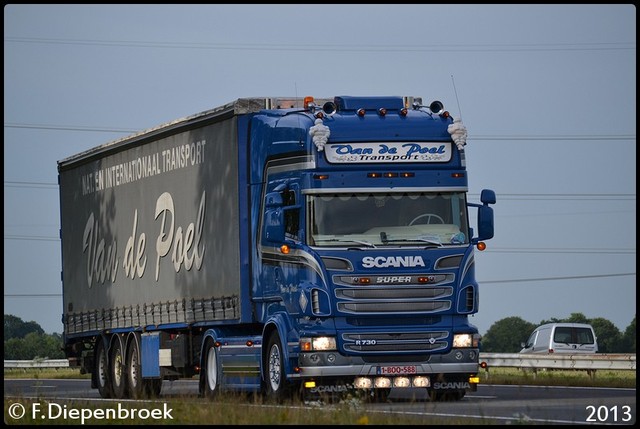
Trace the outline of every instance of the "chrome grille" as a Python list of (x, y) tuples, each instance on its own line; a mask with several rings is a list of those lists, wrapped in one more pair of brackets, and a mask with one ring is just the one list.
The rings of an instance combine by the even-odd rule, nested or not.
[(430, 352), (446, 349), (448, 345), (448, 333), (445, 331), (437, 331), (435, 332), (386, 333), (348, 333), (342, 334), (343, 346), (346, 351), (365, 354), (372, 353), (405, 352), (405, 353)]
[(434, 301), (422, 302), (405, 301), (401, 302), (338, 302), (338, 310), (347, 313), (369, 314), (398, 313), (416, 313), (445, 311), (451, 308), (451, 301)]
[(358, 299), (421, 299), (425, 298), (434, 299), (451, 296), (453, 293), (453, 287), (438, 287), (404, 288), (400, 287), (386, 288), (372, 288), (358, 287), (360, 288), (338, 289), (336, 291), (337, 298)]

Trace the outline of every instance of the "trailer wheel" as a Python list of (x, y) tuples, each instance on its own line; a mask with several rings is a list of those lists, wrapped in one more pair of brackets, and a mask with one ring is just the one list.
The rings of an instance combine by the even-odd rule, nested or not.
[(98, 338), (96, 342), (94, 351), (95, 361), (95, 367), (92, 375), (101, 397), (106, 399), (112, 397), (111, 383), (109, 373), (109, 362), (107, 350), (104, 345), (102, 339)]
[(221, 374), (218, 359), (218, 354), (214, 342), (212, 338), (208, 338), (205, 343), (204, 352), (204, 357), (200, 379), (200, 396), (210, 398), (212, 398), (218, 394), (220, 390), (220, 382)]
[(145, 393), (145, 389), (144, 382), (142, 378), (139, 346), (138, 337), (131, 339), (127, 348), (126, 368), (126, 381), (129, 388), (129, 392), (132, 398), (137, 399), (141, 398)]
[(126, 366), (124, 353), (121, 338), (117, 337), (114, 340), (110, 356), (110, 372), (112, 389), (114, 398), (119, 399), (125, 398), (126, 394)]
[(284, 367), (284, 355), (281, 346), (280, 338), (278, 333), (274, 332), (270, 337), (268, 344), (265, 366), (266, 370), (265, 390), (267, 398), (279, 401), (289, 398), (291, 394), (291, 387), (287, 382)]

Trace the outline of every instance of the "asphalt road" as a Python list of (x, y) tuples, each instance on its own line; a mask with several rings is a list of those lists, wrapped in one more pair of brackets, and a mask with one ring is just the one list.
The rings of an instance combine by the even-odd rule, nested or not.
[[(422, 389), (400, 389), (392, 391), (388, 401), (384, 403), (366, 403), (369, 412), (394, 413), (457, 418), (464, 417), (478, 420), (478, 424), (491, 420), (498, 423), (509, 424), (596, 424), (633, 425), (636, 420), (636, 389), (631, 389), (488, 385), (480, 385), (477, 392), (468, 393), (462, 400), (455, 402), (431, 402)], [(89, 380), (4, 379), (5, 405), (17, 397), (55, 400), (77, 399), (102, 401), (96, 389), (91, 389)], [(197, 398), (197, 383), (192, 380), (179, 380), (174, 382), (164, 381), (159, 402), (172, 397), (193, 397), (196, 402), (204, 399)], [(5, 411), (5, 422), (10, 423), (12, 419)]]

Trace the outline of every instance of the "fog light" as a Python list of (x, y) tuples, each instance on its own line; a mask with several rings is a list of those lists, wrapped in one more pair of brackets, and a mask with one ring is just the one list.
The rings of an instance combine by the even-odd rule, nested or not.
[(377, 388), (390, 388), (391, 386), (391, 379), (386, 377), (376, 377), (374, 382), (374, 386)]
[(315, 354), (311, 354), (309, 358), (312, 363), (317, 363), (321, 360), (320, 359), (319, 355)]
[(329, 354), (327, 357), (327, 361), (330, 363), (334, 363), (336, 360), (336, 356), (333, 354)]
[(416, 387), (430, 387), (430, 381), (429, 377), (423, 376), (415, 376), (413, 379), (413, 386)]
[(370, 389), (372, 386), (372, 381), (370, 378), (366, 377), (356, 377), (354, 381), (354, 387), (360, 389)]
[(457, 351), (455, 354), (455, 358), (458, 360), (461, 360), (463, 357), (463, 353), (461, 351)]
[(411, 387), (411, 382), (409, 378), (407, 377), (396, 377), (393, 381), (393, 386), (396, 387), (406, 388), (407, 387)]

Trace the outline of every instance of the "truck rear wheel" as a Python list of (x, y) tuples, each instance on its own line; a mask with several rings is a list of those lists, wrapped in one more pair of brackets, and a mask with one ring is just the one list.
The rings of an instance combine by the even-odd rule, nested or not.
[(145, 393), (144, 384), (141, 373), (140, 354), (138, 337), (131, 339), (127, 348), (126, 361), (126, 379), (129, 390), (130, 396), (135, 399), (141, 398)]
[(109, 362), (107, 350), (105, 347), (102, 339), (98, 338), (96, 342), (94, 351), (95, 363), (95, 367), (92, 376), (102, 398), (112, 398), (112, 394), (111, 383), (109, 373)]
[(117, 399), (123, 399), (126, 395), (126, 372), (127, 372), (125, 360), (124, 349), (121, 338), (117, 336), (114, 339), (110, 355), (110, 375), (113, 394), (113, 397)]
[(270, 337), (267, 349), (266, 360), (264, 368), (266, 368), (265, 391), (267, 398), (279, 401), (291, 397), (291, 386), (287, 383), (284, 365), (284, 354), (282, 350), (279, 334), (275, 331)]
[(211, 398), (218, 394), (220, 390), (220, 380), (221, 376), (216, 347), (212, 338), (208, 338), (205, 343), (204, 352), (204, 357), (200, 381), (200, 396)]

